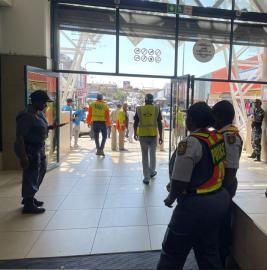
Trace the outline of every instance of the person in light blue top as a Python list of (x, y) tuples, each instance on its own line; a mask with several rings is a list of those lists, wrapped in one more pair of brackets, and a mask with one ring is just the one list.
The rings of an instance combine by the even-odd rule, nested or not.
[(63, 110), (62, 108), (63, 111), (68, 111), (72, 112), (73, 108), (73, 100), (70, 98), (67, 99), (67, 104), (63, 106)]
[(83, 109), (78, 109), (77, 111), (73, 113), (73, 129), (74, 143), (74, 147), (78, 147), (78, 141), (80, 130), (80, 125), (81, 121), (84, 121), (86, 117), (86, 112), (87, 108), (85, 107), (81, 108)]

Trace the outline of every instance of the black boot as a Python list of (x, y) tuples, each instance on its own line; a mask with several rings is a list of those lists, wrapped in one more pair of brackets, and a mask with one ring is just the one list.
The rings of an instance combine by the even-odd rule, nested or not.
[(34, 200), (35, 199), (31, 197), (29, 198), (24, 198), (24, 207), (22, 211), (25, 214), (40, 214), (45, 212), (45, 209), (43, 208), (39, 208), (35, 205)]
[(248, 157), (248, 158), (252, 158), (252, 159), (256, 158), (256, 154), (254, 153), (253, 153), (249, 156)]
[[(44, 202), (40, 201), (39, 201), (35, 198), (33, 198), (33, 200), (34, 204), (38, 207), (40, 207), (44, 205)], [(24, 205), (25, 203), (25, 199), (23, 199), (21, 203), (22, 204)]]
[(257, 162), (260, 162), (261, 160), (259, 156), (256, 156), (253, 160)]

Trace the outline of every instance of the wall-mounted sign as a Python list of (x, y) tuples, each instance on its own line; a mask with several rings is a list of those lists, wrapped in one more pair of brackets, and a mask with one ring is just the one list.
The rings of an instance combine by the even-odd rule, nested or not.
[(215, 54), (215, 49), (213, 44), (208, 40), (203, 39), (196, 42), (193, 48), (193, 53), (196, 59), (200, 62), (204, 63), (208, 62), (212, 60)]
[(182, 5), (168, 4), (167, 7), (167, 11), (168, 13), (179, 14), (192, 15), (193, 8), (192, 6)]
[(134, 61), (137, 62), (141, 61), (142, 62), (157, 63), (157, 64), (161, 62), (161, 51), (160, 49), (144, 48), (135, 48), (134, 51)]

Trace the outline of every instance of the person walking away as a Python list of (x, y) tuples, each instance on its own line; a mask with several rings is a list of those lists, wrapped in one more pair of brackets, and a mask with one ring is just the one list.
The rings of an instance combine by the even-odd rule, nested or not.
[[(95, 142), (97, 151), (95, 155), (100, 155), (105, 156), (104, 151), (105, 144), (107, 137), (107, 126), (110, 122), (109, 109), (108, 105), (103, 100), (103, 95), (101, 94), (97, 94), (97, 100), (92, 102), (89, 107), (89, 113), (88, 111), (87, 121), (88, 125), (92, 125), (93, 129)], [(102, 140), (100, 145), (99, 141), (99, 136), (100, 132), (102, 136)]]
[(139, 137), (142, 154), (143, 175), (144, 175), (143, 184), (149, 184), (151, 178), (157, 175), (156, 168), (156, 157), (157, 135), (157, 128), (159, 132), (159, 142), (161, 145), (163, 141), (162, 136), (162, 116), (159, 107), (153, 105), (153, 95), (147, 94), (145, 97), (145, 105), (138, 107), (136, 113), (134, 117), (134, 139), (138, 141), (138, 136)]
[(134, 114), (135, 116), (134, 110), (133, 112), (131, 105), (128, 110), (128, 139), (129, 143), (133, 143), (134, 131)]
[(124, 146), (125, 141), (126, 123), (126, 122), (127, 104), (123, 104), (123, 106), (118, 112), (117, 118), (117, 122), (116, 126), (118, 131), (119, 137), (119, 151), (124, 151), (126, 150)]
[[(243, 145), (243, 141), (239, 133), (238, 128), (233, 125), (233, 121), (235, 116), (234, 106), (228, 101), (224, 100), (217, 103), (213, 106), (212, 111), (215, 121), (214, 127), (224, 136), (226, 154), (225, 165), (225, 175), (223, 183), (223, 187), (227, 190), (231, 198), (231, 199), (235, 196), (238, 184), (236, 175), (239, 167), (239, 162), (241, 155)], [(223, 222), (220, 234), (220, 253), (222, 262), (224, 267), (226, 266), (226, 261), (230, 255), (230, 248), (232, 235), (231, 232), (231, 226), (233, 201), (231, 204), (227, 216)]]
[(191, 134), (179, 143), (176, 152), (176, 156), (171, 174), (171, 181), (168, 189), (170, 193), (164, 201), (166, 207), (172, 207), (173, 203), (177, 200), (177, 204), (174, 210), (163, 240), (161, 253), (157, 269), (182, 269), (189, 253), (193, 247), (199, 269), (221, 269), (222, 267), (218, 250), (218, 240), (220, 227), (229, 207), (230, 199), (228, 192), (222, 186), (224, 175), (224, 169), (225, 149), (223, 136), (209, 129), (214, 123), (210, 107), (204, 102), (199, 102), (191, 106), (187, 111), (186, 126)]
[(116, 110), (113, 110), (111, 114), (111, 120), (112, 124), (111, 131), (111, 147), (112, 151), (116, 151), (117, 149), (117, 129), (116, 124), (117, 126), (118, 113), (122, 106), (120, 105), (122, 104), (117, 104), (117, 106)]
[(75, 148), (78, 147), (78, 140), (80, 132), (80, 125), (81, 121), (84, 121), (86, 116), (86, 112), (87, 108), (85, 107), (81, 108), (83, 109), (78, 109), (73, 115), (73, 130), (74, 142), (74, 146)]
[(252, 126), (251, 124), (252, 130), (252, 136), (251, 140), (253, 151), (252, 155), (248, 157), (254, 159), (254, 161), (261, 161), (261, 144), (262, 128), (262, 124), (264, 117), (264, 111), (261, 107), (262, 103), (260, 99), (256, 99), (255, 102), (255, 106), (252, 117)]
[(48, 131), (66, 125), (64, 124), (57, 124), (49, 125), (44, 113), (47, 106), (47, 102), (53, 102), (45, 92), (41, 90), (37, 90), (30, 95), (31, 103), (26, 110), (19, 113), (16, 118), (16, 141), (14, 147), (15, 152), (20, 161), (21, 166), (23, 170), (22, 183), (22, 196), (23, 198), (22, 203), (24, 206), (22, 212), (26, 214), (35, 214), (44, 213), (45, 209), (41, 207), (44, 203), (36, 199), (35, 195), (38, 191), (46, 173), (47, 167), (47, 162), (45, 152), (45, 141), (48, 137)]

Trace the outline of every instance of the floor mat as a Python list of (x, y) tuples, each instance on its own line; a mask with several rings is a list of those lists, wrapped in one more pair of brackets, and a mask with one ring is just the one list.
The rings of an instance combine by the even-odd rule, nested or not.
[[(156, 266), (159, 259), (160, 253), (159, 251), (149, 251), (147, 252), (139, 252), (121, 253), (101, 255), (74, 256), (70, 257), (43, 258), (37, 259), (24, 259), (18, 260), (0, 261), (0, 269), (81, 269), (104, 270), (111, 270), (115, 269), (122, 270), (145, 270), (156, 269)], [(188, 257), (184, 269), (198, 269), (193, 253), (191, 252)]]

